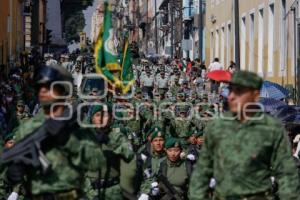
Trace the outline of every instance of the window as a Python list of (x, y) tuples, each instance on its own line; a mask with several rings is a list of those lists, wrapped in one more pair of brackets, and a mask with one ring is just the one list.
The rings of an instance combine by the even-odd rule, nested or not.
[(250, 13), (250, 19), (249, 30), (250, 28), (249, 35), (249, 69), (250, 71), (254, 71), (254, 20), (255, 16), (253, 12), (251, 15)]
[(269, 7), (268, 25), (268, 76), (273, 76), (273, 56), (274, 46), (274, 4), (270, 4)]
[(225, 62), (225, 27), (222, 27), (221, 30), (221, 62), (224, 66)]
[(241, 69), (246, 69), (246, 17), (242, 17), (241, 24), (241, 36), (240, 41), (241, 43), (240, 42), (241, 52)]
[(264, 40), (264, 10), (262, 9), (260, 9), (258, 15), (258, 71), (257, 69), (258, 74), (263, 75), (263, 58)]
[(227, 53), (226, 57), (227, 55), (227, 63), (229, 66), (231, 59), (231, 24), (228, 24), (227, 27), (227, 38), (226, 43)]

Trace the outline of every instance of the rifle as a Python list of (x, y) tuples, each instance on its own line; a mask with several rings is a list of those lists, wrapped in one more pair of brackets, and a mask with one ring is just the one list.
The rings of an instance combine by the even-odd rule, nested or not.
[(163, 189), (166, 193), (161, 199), (162, 200), (184, 200), (183, 196), (178, 193), (170, 183), (165, 176), (161, 175), (156, 176), (157, 180), (159, 183), (159, 187)]
[[(47, 173), (51, 168), (51, 164), (46, 157), (44, 153), (48, 151), (56, 146), (63, 144), (68, 140), (71, 131), (69, 131), (77, 126), (77, 106), (73, 105), (73, 106), (66, 108), (61, 117), (60, 115), (61, 120), (49, 118), (38, 128), (26, 137), (17, 143), (10, 149), (4, 151), (1, 158), (1, 162), (4, 164), (21, 164), (38, 169), (37, 168), (41, 169), (43, 173)], [(61, 118), (65, 118), (64, 120)]]

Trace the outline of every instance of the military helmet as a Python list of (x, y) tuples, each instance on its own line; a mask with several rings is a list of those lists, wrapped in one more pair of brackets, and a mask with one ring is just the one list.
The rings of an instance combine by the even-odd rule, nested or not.
[(64, 68), (58, 65), (54, 65), (50, 66), (44, 65), (45, 66), (41, 66), (41, 68), (37, 76), (37, 83), (40, 84), (46, 84), (51, 83), (57, 81), (64, 81), (71, 82), (72, 84), (73, 79), (71, 73)]
[(165, 144), (165, 148), (167, 149), (177, 147), (181, 149), (182, 149), (182, 144), (180, 140), (176, 138), (171, 138), (173, 137), (169, 138), (168, 138)]

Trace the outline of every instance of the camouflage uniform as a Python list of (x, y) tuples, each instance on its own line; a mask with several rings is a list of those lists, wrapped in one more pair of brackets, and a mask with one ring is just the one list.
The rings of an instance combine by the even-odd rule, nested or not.
[[(164, 151), (159, 153), (145, 147), (146, 148), (141, 149), (137, 158), (138, 170), (142, 172), (142, 178), (143, 183), (141, 186), (141, 193), (148, 193), (149, 187), (149, 180), (154, 177), (153, 176), (157, 174), (159, 170), (159, 166), (162, 161), (165, 160), (165, 153)], [(161, 132), (161, 130), (157, 128), (155, 128), (153, 133), (151, 135), (151, 142), (155, 137), (160, 137), (164, 138), (165, 137), (163, 132)]]
[[(51, 168), (47, 174), (42, 174), (40, 170), (32, 168), (26, 168), (24, 180), (24, 185), (27, 191), (30, 195), (30, 200), (43, 200), (48, 198), (72, 200), (79, 199), (82, 195), (82, 185), (84, 181), (84, 175), (88, 169), (91, 171), (96, 170), (105, 163), (103, 153), (97, 142), (91, 129), (86, 129), (79, 128), (70, 130), (66, 138), (65, 133), (55, 137), (51, 141), (51, 148), (44, 152), (45, 157), (51, 165)], [(61, 67), (57, 66), (42, 66), (39, 75), (38, 84), (46, 85), (54, 81), (65, 81), (72, 82), (72, 78), (71, 74)], [(47, 118), (43, 112), (37, 113), (37, 115), (23, 123), (15, 130), (15, 139), (17, 143), (28, 136), (44, 124)], [(16, 166), (12, 168), (10, 164), (7, 170), (9, 179), (17, 183), (22, 176), (22, 174), (16, 174), (16, 170), (14, 170), (17, 166), (20, 168), (21, 166), (15, 164)], [(44, 102), (45, 109), (54, 102)], [(65, 142), (57, 143), (63, 140)], [(57, 138), (56, 137), (64, 137), (62, 138)]]
[[(155, 174), (150, 178), (146, 180), (143, 184), (143, 189), (141, 192), (144, 194), (148, 194), (154, 199), (174, 199), (167, 193), (172, 191), (166, 191), (165, 183), (160, 180), (161, 177), (165, 178), (165, 179), (171, 187), (173, 187), (177, 194), (172, 194), (178, 196), (182, 199), (187, 199), (187, 191), (189, 180), (190, 175), (192, 171), (191, 165), (185, 160), (179, 159), (174, 162), (172, 162), (168, 159), (161, 160), (159, 164), (159, 168), (156, 174)], [(182, 149), (181, 143), (178, 139), (172, 138), (168, 138), (165, 147), (167, 149), (175, 147)], [(156, 187), (152, 184), (156, 182), (158, 183), (157, 189), (159, 187), (159, 194), (153, 194)]]
[[(100, 145), (105, 157), (106, 164), (98, 168), (97, 172), (93, 171), (87, 172), (85, 189), (88, 199), (108, 199), (115, 200), (122, 199), (122, 193), (120, 183), (120, 170), (121, 160), (129, 162), (133, 159), (134, 155), (131, 144), (127, 139), (124, 133), (122, 133), (120, 128), (111, 124), (103, 129), (96, 129), (96, 138)], [(91, 116), (98, 112), (102, 110), (102, 106), (93, 106)]]
[[(235, 199), (264, 200), (272, 199), (270, 194), (271, 188), (271, 184), (270, 177), (273, 175), (279, 183), (279, 195), (281, 199), (285, 199), (294, 200), (299, 199), (299, 182), (294, 161), (292, 160), (290, 148), (282, 126), (279, 122), (267, 115), (260, 113), (256, 113), (254, 117), (260, 116), (261, 120), (249, 120), (243, 123), (236, 119), (233, 113), (226, 113), (226, 118), (214, 120), (207, 126), (205, 139), (201, 153), (191, 180), (189, 191), (189, 198), (192, 200), (205, 200), (209, 199), (208, 192), (210, 179), (215, 177), (216, 185), (214, 195), (215, 200)], [(258, 90), (261, 86), (263, 80), (253, 73), (242, 71), (238, 71), (232, 77), (231, 84), (238, 85), (242, 87), (252, 88)]]
[(27, 112), (26, 113), (24, 101), (23, 100), (19, 100), (17, 103), (17, 107), (23, 107), (24, 110), (21, 112), (16, 111), (14, 115), (12, 117), (9, 122), (9, 131), (11, 131), (18, 126), (27, 120), (30, 119), (31, 115)]

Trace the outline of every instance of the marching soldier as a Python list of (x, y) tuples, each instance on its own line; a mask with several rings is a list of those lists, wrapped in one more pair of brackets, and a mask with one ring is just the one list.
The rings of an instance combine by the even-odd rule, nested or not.
[(174, 76), (174, 84), (171, 86), (170, 91), (172, 95), (172, 96), (176, 96), (178, 92), (179, 92), (181, 88), (180, 89), (179, 78), (177, 75), (175, 78)]
[(175, 107), (176, 117), (173, 119), (171, 121), (170, 134), (171, 132), (172, 136), (177, 138), (177, 137), (181, 138), (181, 139), (186, 137), (186, 133), (192, 130), (193, 124), (192, 126), (191, 117), (189, 111), (190, 110), (189, 106), (184, 104), (185, 105), (178, 105)]
[(159, 93), (163, 93), (162, 92), (166, 93), (168, 90), (168, 84), (169, 80), (165, 73), (164, 68), (161, 72), (160, 70), (160, 74), (157, 78), (155, 82), (155, 83), (157, 90), (155, 90)]
[[(7, 175), (10, 182), (15, 185), (19, 184), (20, 182), (24, 183), (28, 197), (32, 200), (60, 199), (73, 200), (79, 200), (82, 196), (82, 187), (84, 174), (88, 170), (98, 170), (105, 162), (103, 157), (103, 153), (98, 144), (90, 129), (77, 128), (75, 129), (65, 129), (65, 133), (60, 133), (50, 139), (46, 139), (47, 146), (40, 146), (39, 154), (43, 162), (43, 166), (48, 168), (43, 173), (41, 168), (28, 167), (24, 164), (20, 163), (14, 163), (9, 165), (7, 171)], [(15, 134), (16, 145), (21, 140), (23, 141), (37, 130), (38, 128), (43, 126), (47, 119), (63, 116), (66, 109), (64, 104), (54, 105), (57, 101), (56, 96), (65, 96), (69, 91), (64, 86), (57, 84), (50, 90), (50, 85), (56, 81), (63, 81), (72, 82), (72, 75), (65, 69), (58, 66), (43, 66), (37, 77), (37, 88), (39, 101), (43, 109), (37, 115), (23, 123), (16, 129)], [(61, 99), (61, 104), (66, 101)], [(15, 146), (9, 151), (14, 150)], [(63, 122), (68, 124), (68, 121)], [(33, 146), (38, 145), (33, 143)], [(56, 123), (62, 123), (58, 121)]]
[(205, 133), (205, 139), (202, 150), (191, 179), (189, 191), (189, 200), (205, 200), (209, 199), (209, 187), (210, 179), (214, 178), (216, 182), (214, 197), (215, 200), (232, 199), (263, 200), (272, 199), (271, 192), (272, 187), (270, 177), (273, 175), (280, 185), (278, 191), (280, 199), (285, 199), (294, 200), (299, 199), (299, 182), (295, 164), (291, 156), (291, 151), (282, 125), (275, 119), (259, 111), (256, 105), (260, 95), (260, 90), (263, 80), (257, 75), (251, 72), (241, 71), (236, 71), (233, 76), (230, 82), (230, 91), (228, 100), (230, 112), (224, 114), (224, 117), (213, 121), (207, 125)]
[(146, 73), (145, 75), (141, 77), (141, 87), (143, 88), (143, 92), (147, 94), (151, 99), (153, 99), (153, 95), (154, 83), (154, 77), (151, 73), (149, 68), (146, 68)]
[(165, 147), (167, 158), (160, 163), (158, 173), (153, 177), (143, 184), (148, 184), (148, 193), (143, 192), (138, 200), (148, 200), (149, 196), (153, 199), (178, 199), (183, 200), (187, 199), (187, 191), (189, 180), (192, 170), (192, 166), (185, 160), (180, 157), (183, 149), (181, 144), (179, 140), (174, 138), (168, 138)]
[(9, 122), (9, 130), (11, 131), (16, 127), (23, 123), (27, 120), (31, 118), (31, 117), (30, 113), (26, 112), (25, 108), (25, 104), (23, 100), (19, 100), (17, 101), (16, 112), (12, 117)]
[(88, 194), (88, 199), (98, 199), (115, 200), (122, 199), (122, 191), (120, 185), (120, 165), (122, 160), (129, 162), (133, 159), (134, 153), (132, 147), (130, 143), (127, 139), (124, 133), (122, 133), (120, 128), (114, 125), (111, 105), (96, 105), (92, 107), (91, 118), (91, 123), (96, 126), (96, 138), (100, 145), (105, 157), (106, 164), (98, 168), (98, 172), (90, 171), (87, 175), (86, 186), (86, 190)]
[(155, 129), (152, 129), (150, 137), (151, 141), (151, 146), (148, 150), (147, 146), (143, 149), (142, 149), (138, 155), (137, 160), (138, 171), (142, 174), (141, 181), (143, 181), (142, 186), (141, 184), (140, 192), (146, 194), (148, 193), (150, 185), (148, 183), (153, 177), (154, 175), (158, 173), (160, 163), (165, 159), (165, 150), (164, 152), (165, 137), (164, 133), (157, 127), (153, 128)]
[(53, 66), (58, 64), (58, 62), (53, 58), (53, 54), (49, 54), (46, 56), (44, 57), (48, 60), (46, 60), (46, 65), (49, 66)]

